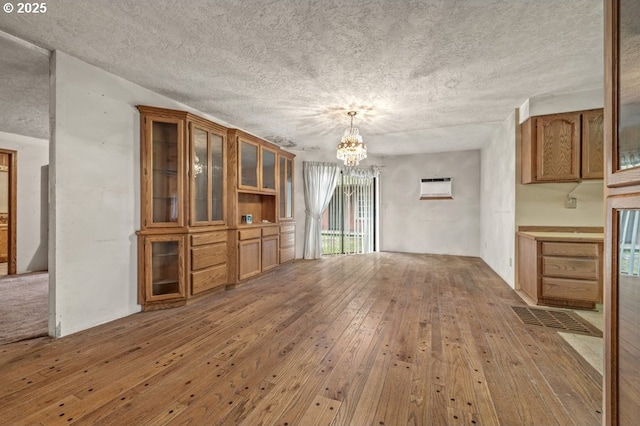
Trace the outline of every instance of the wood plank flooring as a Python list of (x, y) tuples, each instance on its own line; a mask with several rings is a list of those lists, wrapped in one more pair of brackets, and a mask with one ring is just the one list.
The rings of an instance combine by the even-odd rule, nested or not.
[(516, 294), (478, 258), (390, 253), (332, 257), (316, 261), (297, 261), (231, 290), (198, 299), (188, 306), (162, 311), (141, 313), (57, 340), (42, 338), (0, 346), (0, 424), (207, 425), (573, 425), (601, 425), (602, 377), (555, 332), (523, 326), (509, 307), (523, 304)]

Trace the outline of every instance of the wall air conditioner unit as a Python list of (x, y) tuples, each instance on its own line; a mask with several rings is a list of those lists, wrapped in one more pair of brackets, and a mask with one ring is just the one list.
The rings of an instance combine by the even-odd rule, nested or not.
[(443, 178), (425, 178), (421, 179), (420, 196), (420, 200), (436, 200), (453, 199), (452, 194), (452, 177), (445, 177)]

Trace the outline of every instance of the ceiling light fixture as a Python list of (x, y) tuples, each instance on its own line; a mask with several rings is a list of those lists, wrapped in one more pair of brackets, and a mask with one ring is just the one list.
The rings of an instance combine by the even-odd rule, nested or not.
[(367, 157), (367, 149), (363, 142), (358, 129), (353, 127), (353, 117), (358, 113), (355, 111), (350, 111), (347, 113), (351, 118), (351, 123), (350, 128), (346, 129), (337, 148), (337, 158), (344, 161), (344, 165), (349, 166), (357, 166), (359, 162)]

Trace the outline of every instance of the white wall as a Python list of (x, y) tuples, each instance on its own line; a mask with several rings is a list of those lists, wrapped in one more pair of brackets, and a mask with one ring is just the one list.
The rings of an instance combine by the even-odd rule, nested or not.
[(225, 123), (74, 58), (57, 50), (51, 57), (52, 81), (52, 110), (51, 171), (52, 187), (50, 211), (50, 239), (51, 255), (49, 264), (51, 276), (50, 301), (50, 335), (62, 336), (140, 311), (137, 301), (137, 238), (134, 232), (139, 229), (140, 203), (139, 115), (135, 105), (143, 104), (191, 111), (221, 124)]
[[(480, 218), (480, 150), (449, 152), (406, 156), (388, 157), (384, 159), (380, 183), (381, 187), (381, 215), (380, 219), (381, 237), (381, 251), (389, 251), (479, 256)], [(453, 200), (419, 200), (421, 179), (431, 177), (452, 177)]]
[(47, 270), (48, 260), (48, 217), (48, 180), (49, 144), (47, 140), (33, 138), (4, 132), (0, 132), (0, 148), (17, 151), (18, 171), (17, 186), (17, 272), (20, 273)]
[(492, 140), (481, 150), (481, 225), (480, 248), (481, 257), (500, 277), (512, 287), (515, 287), (515, 219), (516, 199), (515, 195), (516, 157), (516, 114), (514, 110), (507, 118), (493, 136)]
[(523, 105), (519, 108), (519, 123), (526, 121), (530, 116), (534, 116), (593, 109), (603, 108), (604, 102), (604, 86), (600, 88), (570, 93), (546, 95), (538, 96), (527, 99)]

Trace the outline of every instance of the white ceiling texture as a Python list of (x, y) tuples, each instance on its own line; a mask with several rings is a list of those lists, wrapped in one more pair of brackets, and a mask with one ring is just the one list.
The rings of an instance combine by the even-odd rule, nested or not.
[(12, 41), (10, 35), (49, 50), (59, 50), (265, 138), (294, 149), (333, 150), (349, 123), (348, 110), (358, 111), (355, 121), (371, 154), (396, 155), (480, 148), (513, 110), (532, 97), (603, 88), (603, 0), (253, 0), (59, 0), (47, 2), (47, 13), (35, 15), (0, 13), (0, 69), (3, 79), (0, 91), (0, 130), (48, 138), (47, 57)]

